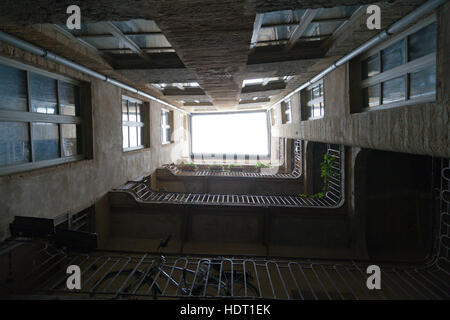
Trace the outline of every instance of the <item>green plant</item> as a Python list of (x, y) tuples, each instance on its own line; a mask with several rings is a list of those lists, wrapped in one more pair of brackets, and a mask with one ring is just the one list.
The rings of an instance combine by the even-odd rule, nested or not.
[[(336, 159), (328, 154), (326, 153), (323, 158), (323, 160), (320, 164), (320, 175), (323, 181), (322, 191), (315, 194), (310, 195), (309, 197), (312, 198), (323, 198), (327, 189), (328, 185), (328, 177), (333, 176), (334, 176), (332, 169), (336, 161)], [(299, 194), (299, 197), (305, 198), (309, 195), (303, 194)]]
[(242, 165), (238, 164), (230, 164), (226, 166), (228, 170), (231, 170), (231, 168), (242, 168)]
[(254, 166), (257, 168), (268, 168), (269, 166), (263, 163), (258, 161), (256, 165)]
[(198, 170), (198, 165), (194, 163), (182, 163), (182, 166), (185, 167), (192, 167), (196, 170)]
[(324, 183), (323, 190), (325, 191), (328, 184), (328, 178), (329, 176), (333, 176), (332, 168), (335, 163), (335, 158), (330, 156), (329, 154), (325, 154), (323, 158), (323, 160), (320, 165), (320, 169), (321, 173), (320, 175), (323, 180), (323, 185)]

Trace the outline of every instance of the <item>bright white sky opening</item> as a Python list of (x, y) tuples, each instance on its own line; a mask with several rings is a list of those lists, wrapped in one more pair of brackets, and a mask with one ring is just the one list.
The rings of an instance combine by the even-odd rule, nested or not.
[(218, 114), (192, 115), (192, 152), (195, 154), (232, 154), (269, 155), (267, 112), (236, 113)]

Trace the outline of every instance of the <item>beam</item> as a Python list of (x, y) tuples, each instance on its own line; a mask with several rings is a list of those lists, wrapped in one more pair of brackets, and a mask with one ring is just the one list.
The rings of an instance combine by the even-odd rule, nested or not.
[(286, 49), (291, 49), (299, 38), (301, 38), (308, 27), (313, 20), (319, 12), (320, 9), (307, 9), (302, 16), (302, 17), (299, 24), (298, 25), (293, 31), (290, 37), (290, 40), (286, 47)]
[[(327, 38), (333, 35), (334, 34), (322, 34), (324, 35), (307, 36), (301, 37), (296, 41), (301, 40), (309, 40), (316, 39)], [(257, 44), (268, 43), (284, 42), (288, 42), (291, 40), (289, 39), (283, 38), (283, 39), (265, 40), (257, 42)]]
[[(107, 38), (114, 37), (114, 35), (107, 33), (100, 33), (96, 34), (74, 34), (75, 37), (78, 38), (86, 39), (91, 38)], [(155, 31), (151, 32), (123, 32), (123, 35), (128, 36), (146, 36), (163, 35), (163, 33), (159, 31)]]
[[(282, 23), (278, 23), (262, 24), (261, 29), (273, 28), (280, 27), (285, 27), (296, 26), (301, 22), (299, 21), (292, 21), (294, 22)], [(337, 18), (333, 18), (315, 19), (311, 22), (313, 23), (317, 23), (336, 22), (343, 22), (349, 19), (351, 17), (341, 17)]]
[[(144, 48), (139, 48), (143, 51), (146, 52), (150, 52), (157, 53), (161, 50), (175, 50), (171, 47), (146, 47)], [(134, 52), (135, 51), (129, 48), (106, 48), (104, 49), (97, 49), (98, 51), (103, 52), (107, 52), (126, 51), (130, 51)]]
[(260, 30), (262, 25), (264, 14), (256, 14), (256, 15), (253, 28), (253, 32), (251, 40), (250, 48), (253, 48), (256, 44), (258, 42), (258, 38)]
[(102, 22), (101, 24), (113, 35), (125, 43), (125, 45), (144, 59), (146, 60), (150, 60), (150, 59), (146, 52), (141, 49), (138, 45), (127, 36), (123, 34), (121, 30), (115, 26), (112, 22)]

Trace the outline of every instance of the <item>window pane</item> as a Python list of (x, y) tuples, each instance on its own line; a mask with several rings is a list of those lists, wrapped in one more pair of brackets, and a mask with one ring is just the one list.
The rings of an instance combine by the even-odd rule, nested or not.
[(58, 158), (59, 156), (59, 130), (57, 124), (47, 123), (33, 123), (33, 150), (35, 161), (39, 161), (44, 160)]
[(124, 126), (122, 127), (123, 135), (123, 148), (127, 148), (129, 147), (128, 130), (128, 126)]
[(171, 137), (170, 137), (171, 135), (170, 128), (166, 128), (165, 130), (165, 134), (166, 140), (164, 141), (169, 142), (170, 142)]
[(321, 103), (317, 103), (313, 105), (312, 110), (312, 117), (320, 117), (321, 115)]
[(136, 103), (128, 102), (129, 117), (129, 121), (137, 122), (137, 116)]
[(379, 96), (380, 98), (379, 91), (380, 85), (379, 84), (366, 88), (363, 89), (364, 105), (366, 107), (371, 107), (379, 105)]
[(375, 75), (379, 73), (380, 69), (379, 60), (378, 54), (375, 54), (366, 59), (362, 62), (362, 78), (364, 79)]
[(5, 66), (0, 64), (0, 109), (14, 110), (19, 111), (27, 111), (26, 72), (22, 70)]
[(428, 54), (436, 51), (436, 22), (435, 22), (425, 27), (413, 34), (409, 36), (408, 42), (409, 56), (409, 61), (419, 58)]
[(73, 124), (61, 124), (62, 129), (63, 149), (63, 156), (70, 156), (75, 155), (80, 153), (79, 146), (78, 148), (77, 131), (77, 125)]
[(34, 112), (52, 114), (56, 114), (57, 99), (56, 96), (56, 80), (43, 76), (32, 73), (30, 73), (30, 81), (31, 103), (32, 111)]
[(403, 100), (405, 99), (405, 78), (406, 77), (403, 76), (396, 78), (384, 82), (383, 85), (383, 102), (381, 103), (385, 104)]
[(433, 66), (418, 72), (410, 74), (410, 98), (415, 98), (426, 95), (434, 94), (436, 91), (436, 67), (434, 64)]
[(142, 127), (137, 127), (137, 140), (138, 146), (142, 146)]
[(0, 166), (4, 166), (29, 162), (30, 151), (29, 136), (29, 132), (28, 123), (16, 122), (0, 122)]
[(318, 98), (322, 95), (321, 94), (320, 86), (317, 86), (313, 88), (312, 91), (312, 99)]
[(122, 120), (124, 121), (128, 121), (128, 113), (127, 100), (122, 100)]
[(386, 71), (405, 63), (405, 40), (403, 39), (388, 47), (381, 52), (382, 56), (382, 67), (383, 71)]
[(137, 128), (135, 127), (129, 127), (130, 141), (130, 147), (136, 147), (138, 145), (137, 142)]
[(290, 109), (287, 109), (286, 112), (286, 118), (285, 116), (286, 120), (286, 124), (287, 123), (291, 122), (291, 114)]
[(69, 83), (59, 82), (60, 98), (60, 114), (67, 115), (77, 116), (80, 114), (79, 105), (79, 87)]
[(166, 111), (162, 111), (162, 124), (166, 125), (170, 125), (169, 120), (169, 113)]
[(141, 109), (142, 105), (138, 104), (136, 104), (137, 106), (136, 112), (137, 116), (137, 122), (141, 122)]

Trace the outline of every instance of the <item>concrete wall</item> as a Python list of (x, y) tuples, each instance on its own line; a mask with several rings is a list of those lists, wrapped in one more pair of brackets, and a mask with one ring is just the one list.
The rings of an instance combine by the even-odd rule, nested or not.
[[(279, 121), (276, 126), (272, 126), (272, 136), (279, 137), (298, 138), (313, 141), (341, 144), (358, 147), (427, 155), (450, 157), (449, 131), (450, 101), (450, 63), (448, 57), (450, 46), (449, 40), (450, 30), (450, 25), (447, 20), (450, 13), (450, 2), (437, 9), (438, 32), (437, 51), (437, 94), (436, 101), (432, 102), (357, 113), (350, 113), (350, 95), (351, 85), (349, 69), (349, 64), (344, 65), (324, 77), (325, 98), (325, 118), (306, 121), (297, 121), (299, 109), (294, 107), (292, 109), (294, 121), (290, 124), (281, 125)], [(298, 100), (295, 94), (291, 101), (293, 106)], [(277, 105), (275, 112), (279, 112), (281, 106)]]
[[(105, 198), (106, 193), (113, 188), (119, 186), (128, 180), (150, 173), (159, 165), (175, 161), (179, 156), (181, 150), (186, 147), (187, 142), (179, 142), (176, 138), (174, 143), (162, 146), (160, 140), (160, 123), (161, 105), (153, 101), (149, 103), (150, 111), (150, 134), (150, 147), (142, 150), (127, 152), (122, 151), (121, 98), (122, 93), (133, 96), (112, 85), (102, 81), (89, 78), (81, 74), (10, 47), (0, 43), (0, 54), (9, 57), (13, 57), (23, 62), (28, 62), (43, 69), (81, 80), (90, 82), (91, 94), (93, 138), (93, 159), (81, 161), (0, 177), (0, 241), (9, 236), (9, 224), (13, 219), (14, 215), (19, 215), (39, 217), (54, 217), (68, 211), (77, 212), (95, 203), (98, 210), (97, 228), (101, 233), (99, 238), (103, 241), (109, 234), (108, 219), (108, 204)], [(174, 111), (174, 118), (175, 127), (179, 125), (179, 111)]]
[(113, 192), (108, 195), (111, 207), (111, 239), (103, 248), (107, 250), (142, 251), (155, 251), (161, 239), (165, 239), (169, 234), (173, 236), (168, 247), (163, 250), (167, 253), (190, 254), (210, 254), (229, 255), (244, 254), (248, 255), (269, 256), (325, 258), (356, 258), (355, 245), (350, 228), (350, 222), (343, 209), (312, 209), (272, 208), (236, 206), (218, 206), (139, 203), (129, 194), (122, 192)]

